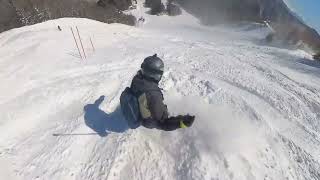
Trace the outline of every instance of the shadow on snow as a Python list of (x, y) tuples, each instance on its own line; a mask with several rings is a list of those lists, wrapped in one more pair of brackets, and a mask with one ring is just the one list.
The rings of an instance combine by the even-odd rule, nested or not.
[(107, 136), (109, 132), (123, 133), (124, 132), (129, 129), (127, 123), (124, 118), (122, 114), (121, 109), (119, 106), (115, 109), (115, 111), (109, 114), (103, 111), (99, 108), (100, 104), (104, 101), (105, 96), (101, 96), (93, 103), (95, 104), (87, 104), (84, 108), (84, 116), (85, 124), (93, 130), (99, 135), (102, 137)]

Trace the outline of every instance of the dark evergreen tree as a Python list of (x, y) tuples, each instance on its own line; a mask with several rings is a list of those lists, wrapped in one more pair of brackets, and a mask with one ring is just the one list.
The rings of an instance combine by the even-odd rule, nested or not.
[(320, 52), (312, 57), (315, 58), (313, 59), (320, 61)]

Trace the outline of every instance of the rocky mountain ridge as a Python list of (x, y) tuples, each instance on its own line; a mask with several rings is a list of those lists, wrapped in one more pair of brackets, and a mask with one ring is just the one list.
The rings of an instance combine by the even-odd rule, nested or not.
[[(202, 23), (211, 25), (228, 22), (234, 23), (235, 22), (246, 21), (263, 23), (264, 21), (268, 21), (275, 32), (275, 36), (293, 44), (301, 44), (306, 45), (317, 54), (320, 54), (320, 36), (316, 30), (308, 26), (287, 7), (283, 0), (190, 0), (171, 0), (164, 2), (160, 0), (145, 0), (146, 6), (151, 8), (151, 14), (157, 14), (162, 11), (166, 11), (170, 15), (177, 15), (181, 14), (178, 5), (185, 10), (200, 19)], [(92, 19), (108, 23), (116, 22), (130, 25), (134, 25), (136, 20), (135, 17), (122, 13), (122, 11), (130, 8), (135, 1), (129, 0), (36, 0), (0, 0), (0, 32), (21, 26), (34, 24), (48, 20), (64, 17), (80, 17)]]
[(226, 0), (222, 1), (218, 0), (176, 0), (185, 10), (197, 17), (205, 24), (209, 25), (229, 22), (250, 21), (263, 23), (265, 21), (269, 21), (277, 36), (294, 43), (302, 42), (306, 44), (316, 52), (320, 52), (320, 36), (316, 30), (310, 27), (305, 23), (290, 10), (283, 0)]
[(107, 23), (111, 23), (115, 22), (120, 23), (131, 25), (135, 25), (135, 17), (128, 15), (124, 14), (121, 10), (128, 9), (132, 4), (131, 0), (100, 0), (98, 1), (92, 0), (25, 0), (0, 0), (0, 32), (2, 32), (14, 28), (38, 23), (46, 21), (51, 19), (55, 19), (65, 17), (74, 17), (87, 18), (96, 20)]

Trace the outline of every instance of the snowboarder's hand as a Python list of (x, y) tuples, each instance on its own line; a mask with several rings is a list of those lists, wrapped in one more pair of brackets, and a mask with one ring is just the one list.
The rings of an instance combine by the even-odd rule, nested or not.
[(175, 122), (180, 123), (180, 128), (186, 128), (191, 127), (194, 122), (195, 118), (195, 116), (185, 115), (178, 115), (180, 116), (171, 117), (167, 119), (168, 122), (171, 123), (169, 122), (173, 123)]
[(194, 122), (195, 118), (195, 116), (185, 115), (183, 119), (184, 119), (183, 122), (187, 127), (191, 127)]
[(182, 119), (184, 120), (180, 121), (180, 127), (183, 128), (191, 127), (194, 122), (195, 118), (195, 116), (185, 115), (186, 116), (182, 116)]

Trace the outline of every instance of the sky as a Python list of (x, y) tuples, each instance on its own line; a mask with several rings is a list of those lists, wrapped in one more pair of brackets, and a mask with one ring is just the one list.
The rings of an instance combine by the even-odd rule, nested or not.
[(320, 32), (320, 0), (285, 0), (285, 1), (290, 8), (291, 9), (296, 13), (309, 25), (314, 28), (319, 32)]

